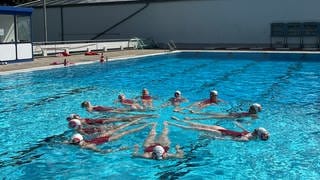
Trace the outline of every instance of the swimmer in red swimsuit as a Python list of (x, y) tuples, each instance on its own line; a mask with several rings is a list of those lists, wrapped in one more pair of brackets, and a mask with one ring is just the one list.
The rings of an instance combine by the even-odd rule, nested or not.
[(72, 129), (81, 134), (85, 135), (89, 135), (105, 133), (106, 132), (116, 128), (119, 127), (119, 126), (111, 124), (103, 125), (95, 125), (83, 123), (82, 124), (81, 120), (77, 119), (73, 119), (68, 122), (68, 127)]
[(153, 100), (152, 96), (149, 95), (149, 91), (145, 88), (142, 90), (141, 100), (142, 103), (145, 108), (152, 108), (153, 106)]
[(144, 153), (142, 154), (138, 154), (139, 148), (138, 144), (135, 146), (135, 150), (133, 154), (133, 157), (138, 157), (142, 158), (159, 160), (163, 159), (176, 158), (183, 158), (183, 154), (185, 153), (181, 150), (179, 145), (176, 145), (175, 150), (176, 148), (176, 154), (173, 154), (169, 153), (170, 141), (168, 137), (168, 132), (169, 132), (168, 128), (168, 124), (166, 121), (162, 124), (164, 125), (162, 133), (160, 137), (159, 137), (157, 141), (155, 140), (156, 136), (156, 123), (153, 123), (151, 131), (150, 131), (148, 136), (144, 143)]
[(188, 99), (187, 99), (183, 97), (182, 96), (180, 91), (175, 91), (174, 96), (175, 97), (170, 98), (166, 103), (161, 106), (164, 107), (171, 105), (175, 107), (179, 107), (182, 102), (188, 102)]
[(123, 109), (111, 107), (99, 106), (94, 106), (88, 101), (84, 101), (83, 103), (82, 101), (81, 107), (86, 109), (89, 112), (94, 112), (92, 111), (99, 112), (108, 112), (121, 113), (126, 112), (129, 110), (127, 109)]
[(218, 91), (214, 90), (212, 90), (211, 92), (210, 90), (210, 95), (209, 99), (206, 99), (202, 101), (198, 102), (195, 103), (191, 105), (191, 107), (196, 106), (201, 109), (206, 107), (210, 105), (217, 105), (219, 103), (224, 102), (224, 101), (218, 98)]
[(262, 107), (261, 105), (257, 103), (253, 103), (249, 108), (247, 112), (232, 112), (227, 114), (217, 113), (197, 112), (193, 112), (191, 113), (202, 115), (208, 115), (204, 117), (194, 118), (189, 118), (187, 117), (184, 119), (189, 120), (198, 120), (215, 119), (236, 119), (250, 117), (253, 119), (259, 118), (258, 117), (258, 113), (262, 111)]
[(124, 94), (120, 94), (119, 96), (118, 94), (118, 99), (117, 101), (121, 103), (121, 104), (125, 106), (129, 106), (131, 109), (136, 110), (142, 110), (143, 108), (142, 106), (133, 100), (129, 99), (126, 99), (126, 98)]
[(117, 132), (133, 124), (138, 122), (141, 119), (138, 119), (131, 122), (123, 124), (114, 129), (109, 130), (106, 132), (102, 133), (94, 138), (88, 139), (84, 139), (84, 138), (81, 134), (77, 133), (76, 134), (72, 136), (70, 143), (73, 144), (75, 144), (80, 146), (83, 148), (91, 149), (92, 150), (101, 152), (102, 151), (95, 146), (98, 145), (102, 144), (106, 142), (114, 141), (119, 139), (126, 135), (139, 131), (143, 129), (149, 125), (150, 124), (145, 124), (139, 127), (132, 129), (124, 131), (122, 131), (118, 133)]
[(240, 141), (248, 141), (258, 139), (265, 141), (268, 140), (269, 136), (269, 132), (265, 129), (260, 127), (261, 128), (257, 128), (252, 132), (245, 130), (240, 124), (236, 124), (244, 131), (240, 132), (226, 129), (224, 127), (213, 125), (208, 125), (196, 123), (193, 123), (189, 121), (179, 120), (186, 123), (190, 126), (187, 126), (179, 124), (169, 122), (170, 125), (173, 125), (181, 128), (188, 129), (198, 130), (201, 131), (208, 132), (213, 135), (217, 138), (224, 139), (229, 137), (233, 140)]

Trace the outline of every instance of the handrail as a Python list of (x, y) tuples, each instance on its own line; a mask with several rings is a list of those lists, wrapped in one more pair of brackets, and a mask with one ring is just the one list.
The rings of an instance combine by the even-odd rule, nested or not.
[(167, 44), (170, 50), (172, 51), (176, 49), (177, 48), (173, 40), (170, 40)]
[(98, 38), (111, 30), (123, 23), (134, 16), (139, 13), (143, 10), (148, 7), (150, 3), (148, 1), (144, 6), (132, 14), (131, 14), (117, 23), (113, 25), (97, 35), (90, 39), (93, 40), (94, 40)]
[(62, 41), (55, 41), (39, 42), (33, 42), (33, 44), (38, 45), (42, 45), (59, 44), (65, 44), (82, 43), (88, 43), (105, 42), (113, 42), (124, 41), (128, 41), (131, 39), (101, 39), (97, 40), (78, 40)]

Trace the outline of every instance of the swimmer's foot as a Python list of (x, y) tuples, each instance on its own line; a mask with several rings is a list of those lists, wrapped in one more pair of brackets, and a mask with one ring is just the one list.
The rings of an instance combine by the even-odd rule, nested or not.
[(165, 120), (163, 123), (164, 126), (167, 126), (168, 124), (167, 120), (166, 122)]

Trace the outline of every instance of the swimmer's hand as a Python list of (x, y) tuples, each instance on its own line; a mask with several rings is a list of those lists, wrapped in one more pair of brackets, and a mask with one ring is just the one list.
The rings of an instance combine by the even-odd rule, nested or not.
[(177, 151), (182, 149), (179, 148), (181, 148), (180, 145), (176, 145), (175, 148)]
[(118, 150), (120, 151), (127, 150), (130, 148), (127, 146), (121, 146)]
[(175, 146), (176, 152), (177, 159), (178, 158), (183, 158), (184, 154), (184, 152), (179, 145), (177, 145)]
[(194, 110), (190, 109), (189, 112), (194, 114), (199, 113)]
[(134, 146), (134, 154), (136, 154), (139, 150), (139, 146), (140, 145), (136, 144)]

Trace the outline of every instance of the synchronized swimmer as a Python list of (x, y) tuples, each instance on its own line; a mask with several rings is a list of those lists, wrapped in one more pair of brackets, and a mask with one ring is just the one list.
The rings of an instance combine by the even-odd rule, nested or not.
[[(143, 144), (143, 153), (139, 154), (139, 146), (136, 144), (132, 156), (141, 158), (158, 160), (174, 158), (184, 158), (184, 152), (179, 145), (175, 146), (176, 153), (173, 154), (169, 152), (171, 142), (168, 137), (169, 129), (168, 125), (186, 129), (209, 133), (218, 139), (231, 139), (237, 141), (249, 141), (259, 139), (265, 141), (269, 139), (269, 132), (262, 127), (256, 128), (251, 132), (242, 127), (239, 123), (234, 121), (242, 130), (241, 132), (228, 129), (221, 126), (196, 123), (192, 122), (192, 120), (224, 119), (229, 120), (236, 120), (249, 117), (254, 118), (258, 118), (258, 113), (262, 111), (262, 107), (259, 103), (254, 103), (249, 107), (248, 111), (242, 112), (235, 112), (225, 113), (196, 111), (191, 108), (196, 107), (199, 111), (210, 105), (217, 105), (225, 101), (218, 98), (218, 91), (214, 90), (210, 91), (210, 98), (197, 102), (185, 107), (180, 107), (181, 104), (188, 102), (188, 99), (184, 98), (179, 90), (175, 91), (174, 96), (165, 103), (161, 105), (162, 109), (168, 106), (173, 106), (175, 112), (180, 112), (185, 109), (189, 110), (189, 114), (202, 115), (199, 117), (184, 117), (184, 121), (174, 116), (171, 118), (184, 123), (182, 124), (172, 122), (164, 121), (161, 135), (156, 140), (156, 132), (157, 122), (139, 122), (145, 119), (149, 119), (158, 118), (158, 115), (150, 114), (141, 114), (141, 112), (147, 112), (146, 110), (153, 108), (153, 102), (154, 98), (150, 95), (148, 89), (144, 88), (140, 96), (135, 99), (127, 99), (124, 94), (120, 94), (115, 102), (120, 102), (123, 107), (113, 107), (107, 106), (93, 105), (88, 101), (81, 102), (81, 107), (85, 108), (88, 112), (107, 113), (130, 114), (126, 116), (106, 116), (99, 118), (83, 118), (76, 114), (71, 114), (67, 118), (69, 128), (74, 129), (74, 134), (69, 142), (71, 144), (79, 145), (80, 147), (92, 150), (98, 152), (106, 153), (113, 152), (113, 149), (103, 150), (96, 147), (107, 142), (118, 140), (126, 135), (137, 132), (151, 125), (151, 129)], [(136, 126), (142, 123), (142, 125), (126, 130), (122, 130), (130, 126)], [(127, 148), (122, 148), (117, 150), (126, 150)], [(141, 99), (138, 103), (137, 98)]]

